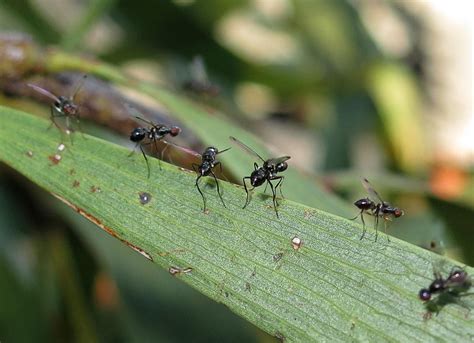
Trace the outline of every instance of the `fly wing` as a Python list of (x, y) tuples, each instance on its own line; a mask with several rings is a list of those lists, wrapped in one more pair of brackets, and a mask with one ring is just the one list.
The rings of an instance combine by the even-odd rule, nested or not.
[(380, 196), (375, 190), (370, 183), (366, 178), (363, 178), (361, 181), (369, 196), (372, 200), (376, 200), (382, 202), (380, 203), (384, 203), (384, 202)]
[(43, 88), (33, 84), (27, 84), (27, 86), (33, 89), (39, 93), (43, 95), (48, 97), (56, 102), (60, 102), (59, 98), (47, 90)]
[(261, 156), (248, 146), (243, 143), (234, 137), (230, 136), (229, 138), (231, 141), (231, 142), (235, 144), (244, 150), (260, 159), (262, 162), (266, 162), (265, 161)]
[(155, 127), (159, 127), (163, 125), (158, 125), (148, 120), (141, 117), (142, 115), (138, 110), (129, 104), (125, 102), (124, 106), (128, 109), (126, 110), (137, 119), (149, 125)]
[(85, 73), (81, 78), (79, 81), (78, 79), (74, 92), (72, 93), (71, 100), (74, 100), (77, 94), (82, 87), (84, 83), (87, 76)]
[(284, 162), (291, 158), (290, 156), (281, 156), (283, 157), (274, 158), (267, 160), (267, 164), (270, 165), (276, 165), (280, 163)]

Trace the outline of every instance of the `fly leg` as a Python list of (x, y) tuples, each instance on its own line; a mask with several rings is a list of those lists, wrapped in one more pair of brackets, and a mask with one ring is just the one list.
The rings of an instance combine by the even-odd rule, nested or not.
[(206, 199), (199, 186), (199, 180), (201, 177), (201, 175), (198, 175), (197, 179), (196, 177), (195, 185), (199, 192), (203, 200), (203, 212), (207, 211), (206, 210)]
[(215, 175), (213, 171), (211, 169), (211, 173), (215, 181), (217, 187), (217, 191), (221, 201), (224, 206), (225, 208), (226, 206), (222, 197), (219, 186), (218, 180)]
[(390, 242), (390, 239), (388, 234), (387, 233), (387, 222), (389, 219), (384, 216), (383, 218), (384, 220), (384, 231), (387, 237), (388, 242)]
[[(276, 195), (275, 188), (277, 187), (274, 187), (270, 180), (267, 180), (267, 181), (270, 185), (272, 191), (273, 199), (273, 203), (275, 212), (277, 216), (277, 218), (279, 218), (277, 206), (276, 199)], [(278, 184), (282, 181), (280, 180)], [(280, 178), (279, 176), (278, 178)]]
[(143, 149), (143, 145), (148, 145), (151, 143), (142, 144), (144, 143), (138, 142), (128, 156), (129, 157), (133, 155), (137, 147), (140, 147), (142, 154), (145, 159), (147, 167), (147, 178), (151, 177), (150, 176), (150, 169), (149, 165), (148, 160), (145, 153)]
[(275, 188), (275, 190), (279, 187), (280, 194), (283, 199), (284, 199), (284, 197), (282, 193), (282, 183), (284, 179), (284, 176), (280, 176), (282, 177), (276, 177), (272, 179), (276, 179), (280, 178), (280, 180), (277, 184)]
[(379, 214), (377, 210), (375, 213), (376, 214), (375, 217), (375, 229), (376, 233), (375, 242), (377, 241), (378, 237), (378, 230), (379, 218)]
[(245, 182), (246, 179), (250, 179), (250, 177), (245, 177), (242, 179), (244, 186), (244, 188), (246, 192), (246, 197), (247, 195), (245, 205), (244, 204), (243, 209), (247, 206), (250, 200), (249, 197), (249, 192), (247, 188), (247, 186)]
[(150, 168), (149, 164), (148, 159), (143, 149), (142, 144), (139, 144), (140, 149), (144, 158), (146, 162), (147, 168), (147, 178), (150, 178)]
[[(157, 139), (155, 138), (151, 139), (153, 140), (154, 148), (155, 146), (155, 151), (158, 152)], [(161, 171), (162, 169), (161, 159), (157, 159), (159, 160), (159, 167)], [(161, 157), (162, 159), (162, 154)]]
[(78, 128), (81, 133), (81, 136), (84, 138), (82, 139), (87, 139), (82, 128), (82, 126), (80, 120), (78, 116), (76, 116), (75, 119), (76, 123)]
[(51, 129), (51, 128), (53, 124), (61, 131), (62, 131), (61, 128), (55, 120), (55, 116), (56, 117), (54, 113), (55, 110), (53, 106), (51, 106), (50, 109), (50, 116), (51, 124), (49, 126), (47, 130)]

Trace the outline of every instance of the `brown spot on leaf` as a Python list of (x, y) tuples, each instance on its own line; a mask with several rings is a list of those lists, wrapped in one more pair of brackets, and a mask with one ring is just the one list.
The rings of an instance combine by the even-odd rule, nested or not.
[(102, 191), (100, 187), (96, 186), (94, 186), (94, 185), (90, 187), (90, 191), (93, 193), (100, 193)]
[(123, 239), (119, 238), (119, 239), (131, 248), (145, 257), (151, 261), (153, 261), (153, 260), (152, 256), (141, 248)]
[(192, 272), (193, 269), (191, 267), (183, 268), (172, 266), (170, 266), (168, 270), (171, 275), (175, 276), (181, 274), (186, 274)]
[(58, 154), (56, 154), (48, 156), (48, 158), (52, 163), (52, 165), (56, 165), (61, 161), (62, 157), (62, 156)]
[(73, 185), (74, 188), (76, 188), (80, 186), (80, 182), (78, 180), (74, 180)]
[(74, 175), (76, 173), (75, 169), (70, 169), (69, 173), (70, 175)]

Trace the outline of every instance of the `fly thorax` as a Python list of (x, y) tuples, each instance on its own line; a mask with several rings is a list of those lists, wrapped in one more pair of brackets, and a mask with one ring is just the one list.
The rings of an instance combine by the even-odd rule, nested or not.
[(198, 169), (201, 176), (205, 176), (209, 175), (213, 167), (211, 163), (207, 161), (203, 161), (201, 165), (200, 165)]
[(165, 135), (170, 133), (170, 129), (164, 126), (159, 127), (156, 131), (156, 133), (157, 135), (162, 137), (165, 136)]
[(68, 99), (64, 99), (62, 102), (62, 110), (64, 114), (69, 115), (75, 115), (77, 112), (77, 107), (72, 101)]
[(438, 279), (434, 281), (433, 281), (429, 288), (430, 292), (433, 293), (438, 292), (444, 288), (444, 281), (442, 279)]

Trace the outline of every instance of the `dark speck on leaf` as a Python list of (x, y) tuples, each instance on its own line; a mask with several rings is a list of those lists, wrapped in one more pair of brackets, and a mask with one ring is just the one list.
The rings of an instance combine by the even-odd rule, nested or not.
[(101, 192), (101, 188), (97, 186), (91, 186), (90, 191), (93, 193), (99, 193)]
[(80, 182), (78, 180), (74, 180), (73, 184), (73, 188), (74, 187), (76, 188), (80, 186)]
[(276, 262), (280, 261), (283, 256), (283, 252), (280, 252), (274, 255), (273, 256), (273, 261)]
[(149, 203), (151, 199), (151, 194), (150, 194), (146, 192), (143, 192), (139, 193), (139, 199), (141, 204), (143, 205)]

